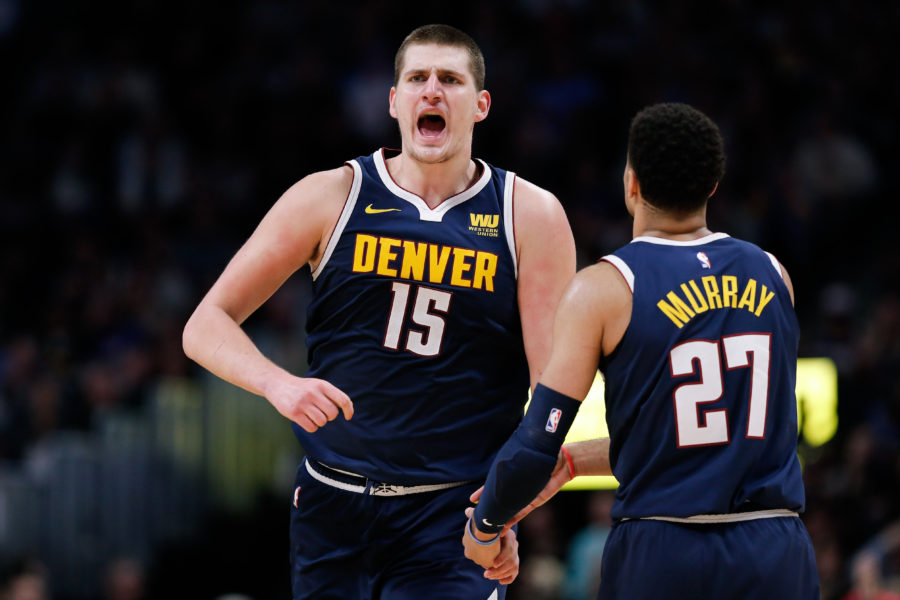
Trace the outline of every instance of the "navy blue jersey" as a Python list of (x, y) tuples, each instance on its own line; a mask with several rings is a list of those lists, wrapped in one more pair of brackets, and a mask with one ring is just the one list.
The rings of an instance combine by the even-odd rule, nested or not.
[(799, 329), (788, 291), (776, 259), (754, 245), (719, 233), (686, 243), (641, 236), (604, 259), (619, 269), (633, 290), (632, 318), (618, 348), (601, 366), (606, 382), (606, 412), (611, 441), (610, 460), (613, 472), (620, 482), (612, 514), (614, 519), (656, 516), (683, 517), (767, 509), (803, 510), (804, 492), (796, 449), (798, 430), (795, 385)]
[(337, 226), (313, 275), (314, 298), (308, 308), (309, 376), (325, 379), (344, 391), (354, 403), (354, 415), (349, 422), (341, 416), (310, 435), (295, 424), (295, 433), (308, 454), (323, 463), (391, 483), (406, 485), (483, 479), (494, 456), (520, 421), (530, 385), (517, 301), (517, 269), (512, 222), (513, 175), (477, 160), (481, 172), (475, 184), (431, 210), (421, 198), (396, 185), (386, 167), (384, 149), (347, 163), (355, 170), (352, 187)]

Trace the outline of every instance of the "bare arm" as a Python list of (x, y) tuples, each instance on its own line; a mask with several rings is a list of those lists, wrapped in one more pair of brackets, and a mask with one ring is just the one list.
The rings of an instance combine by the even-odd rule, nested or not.
[[(623, 335), (631, 316), (631, 292), (619, 273), (609, 263), (600, 263), (580, 271), (569, 284), (560, 302), (555, 318), (551, 356), (540, 383), (578, 400), (587, 396), (594, 379), (601, 354), (607, 355), (615, 349)], [(555, 495), (564, 484), (576, 475), (611, 475), (608, 437), (565, 445), (572, 459), (572, 468), (561, 450), (549, 480), (541, 492), (508, 523), (507, 527), (514, 524)], [(479, 488), (470, 499), (476, 503), (483, 492)]]
[(573, 462), (574, 476), (612, 476), (609, 460), (609, 438), (598, 438), (574, 443), (565, 446), (571, 457)]
[(539, 380), (550, 354), (554, 315), (563, 292), (575, 272), (575, 248), (573, 236), (566, 215), (557, 199), (550, 193), (518, 177), (514, 189), (514, 220), (518, 265), (518, 295), (524, 342), (530, 373), (530, 382), (532, 390)]
[(352, 417), (352, 404), (345, 394), (325, 381), (296, 377), (266, 358), (239, 326), (280, 287), (287, 278), (307, 262), (318, 262), (341, 211), (352, 181), (351, 169), (343, 168), (310, 175), (291, 187), (273, 206), (247, 241), (232, 259), (187, 322), (183, 334), (183, 347), (188, 356), (226, 381), (267, 398), (279, 412), (311, 432), (337, 417), (340, 408), (346, 418)]

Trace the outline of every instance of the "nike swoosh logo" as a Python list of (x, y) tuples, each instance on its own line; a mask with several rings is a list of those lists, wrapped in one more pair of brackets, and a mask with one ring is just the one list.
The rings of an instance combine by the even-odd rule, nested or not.
[(365, 213), (370, 214), (375, 214), (394, 211), (402, 211), (398, 208), (389, 208), (381, 209), (373, 208), (373, 204), (369, 204), (365, 209)]

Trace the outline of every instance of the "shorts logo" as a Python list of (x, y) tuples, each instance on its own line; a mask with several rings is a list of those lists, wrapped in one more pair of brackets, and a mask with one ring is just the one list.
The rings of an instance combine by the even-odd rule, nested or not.
[(295, 490), (294, 495), (293, 503), (295, 508), (299, 508), (299, 499), (301, 488), (299, 485)]
[(555, 433), (557, 430), (558, 426), (561, 416), (561, 410), (556, 408), (552, 408), (550, 412), (545, 428), (546, 432)]

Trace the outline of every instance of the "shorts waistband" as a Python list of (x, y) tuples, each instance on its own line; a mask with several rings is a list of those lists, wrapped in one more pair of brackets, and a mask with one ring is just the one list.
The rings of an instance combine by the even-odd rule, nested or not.
[(305, 459), (304, 461), (307, 472), (315, 479), (325, 484), (345, 491), (367, 495), (382, 496), (398, 496), (437, 491), (454, 488), (473, 482), (475, 480), (433, 484), (406, 486), (374, 481), (362, 475), (331, 467), (313, 459)]
[(622, 518), (621, 521), (636, 520), (652, 520), (672, 522), (677, 523), (700, 524), (710, 524), (739, 522), (759, 519), (789, 517), (800, 517), (797, 512), (786, 509), (769, 509), (765, 510), (753, 510), (741, 512), (718, 514), (708, 514), (694, 515), (687, 517), (655, 516), (649, 516), (634, 518)]

